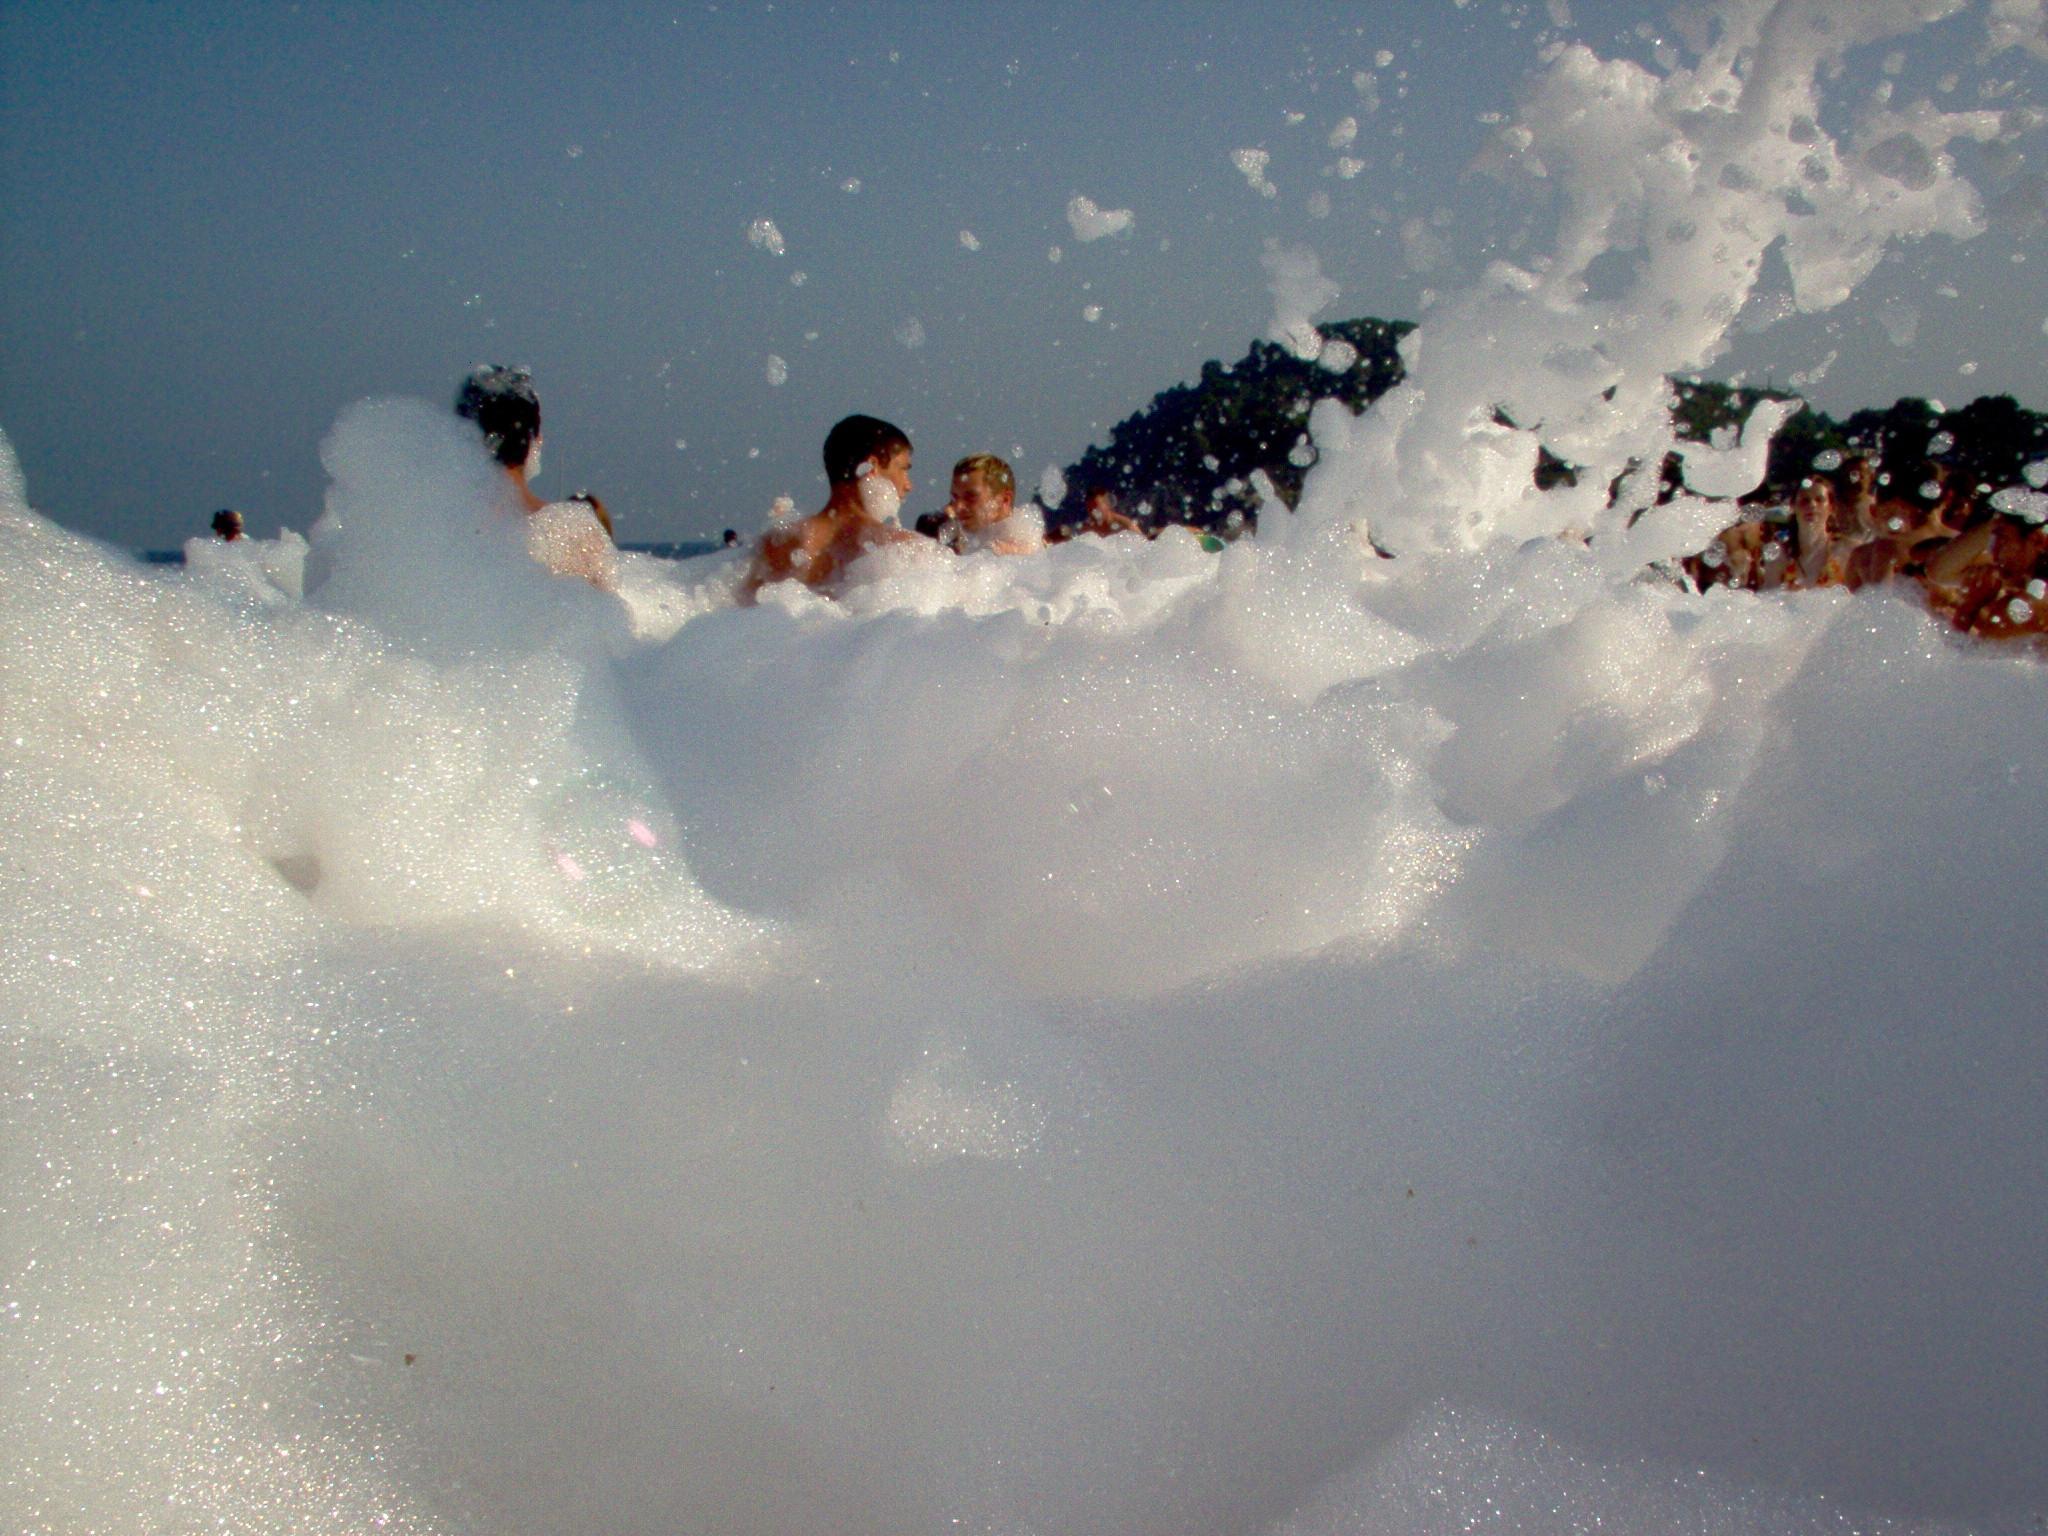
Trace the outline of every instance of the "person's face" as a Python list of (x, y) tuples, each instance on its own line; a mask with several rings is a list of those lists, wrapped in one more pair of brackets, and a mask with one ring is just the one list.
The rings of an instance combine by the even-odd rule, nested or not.
[(912, 451), (906, 447), (899, 447), (879, 465), (876, 473), (896, 490), (900, 498), (908, 499), (912, 490), (910, 472), (912, 461)]
[(1113, 507), (1113, 501), (1108, 495), (1099, 493), (1088, 498), (1086, 505), (1087, 516), (1093, 521), (1105, 523), (1109, 520)]
[(951, 489), (952, 506), (963, 524), (970, 529), (980, 529), (1007, 516), (1011, 510), (1011, 497), (990, 487), (977, 474), (965, 472), (953, 477)]

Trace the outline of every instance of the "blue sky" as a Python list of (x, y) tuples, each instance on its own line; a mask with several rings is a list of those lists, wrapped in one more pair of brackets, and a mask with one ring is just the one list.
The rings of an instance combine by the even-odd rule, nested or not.
[[(1467, 168), (1545, 44), (1564, 37), (1645, 59), (1664, 35), (1664, 7), (1625, 0), (1417, 0), (1396, 4), (769, 4), (576, 5), (90, 4), (3, 0), (0, 25), (0, 421), (22, 457), (35, 504), (62, 522), (130, 545), (173, 546), (224, 504), (246, 508), (255, 532), (310, 525), (323, 492), (317, 446), (343, 404), (373, 393), (442, 397), (479, 360), (532, 365), (547, 417), (544, 492), (592, 488), (611, 503), (624, 539), (654, 540), (759, 525), (773, 496), (820, 497), (817, 444), (832, 419), (858, 409), (898, 419), (919, 443), (921, 506), (953, 458), (984, 447), (1015, 456), (1027, 484), (1208, 358), (1237, 356), (1272, 312), (1258, 258), (1268, 238), (1311, 246), (1344, 293), (1326, 315), (1417, 317), (1429, 292), (1465, 281), (1528, 213)], [(1837, 354), (1812, 398), (1836, 412), (1913, 392), (1959, 401), (1997, 391), (2046, 407), (2042, 230), (2025, 216), (2042, 168), (2004, 161), (1979, 174), (2019, 210), (1976, 241), (1905, 247), (1847, 310), (1744, 338), (1728, 367), (1781, 381)], [(1981, 8), (1925, 34), (1891, 72), (1900, 93), (1937, 95), (1945, 72), (2038, 104), (2042, 67), (2016, 51), (1980, 64)], [(1075, 194), (1135, 215), (1128, 233), (1081, 243), (1065, 215)], [(1231, 160), (1247, 147), (1271, 155), (1263, 197)], [(1847, 103), (1886, 74), (1875, 55), (1840, 82)], [(780, 256), (748, 241), (752, 221), (772, 219), (786, 246)], [(1919, 321), (1903, 347), (1884, 322), (1908, 311)], [(1329, 144), (1345, 117), (1360, 123), (1355, 145)]]

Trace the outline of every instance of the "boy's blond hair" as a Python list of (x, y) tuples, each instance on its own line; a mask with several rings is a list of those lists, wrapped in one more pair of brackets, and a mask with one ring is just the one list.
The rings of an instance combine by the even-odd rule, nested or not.
[(1015, 477), (1011, 466), (1002, 458), (991, 453), (982, 452), (969, 455), (956, 463), (952, 472), (954, 477), (968, 475), (980, 481), (985, 487), (1014, 501), (1015, 493)]

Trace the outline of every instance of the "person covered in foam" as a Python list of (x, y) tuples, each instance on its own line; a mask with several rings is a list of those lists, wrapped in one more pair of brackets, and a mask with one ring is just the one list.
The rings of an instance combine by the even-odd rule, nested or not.
[(763, 586), (794, 579), (830, 595), (851, 563), (871, 549), (916, 540), (918, 536), (901, 528), (896, 521), (903, 500), (911, 491), (912, 446), (906, 434), (893, 424), (872, 416), (851, 415), (836, 423), (825, 439), (822, 456), (830, 490), (824, 507), (810, 517), (771, 529), (764, 537), (742, 584), (741, 601), (752, 603)]
[[(931, 536), (958, 555), (988, 552), (1004, 555), (1029, 554), (1045, 547), (1044, 521), (1034, 508), (1015, 507), (1015, 476), (1011, 466), (999, 456), (986, 452), (968, 455), (954, 466), (948, 506), (932, 520)], [(926, 531), (921, 518), (918, 531)]]
[(557, 503), (544, 501), (530, 488), (530, 479), (539, 473), (542, 446), (540, 406), (529, 369), (481, 364), (460, 385), (455, 405), (456, 414), (478, 426), (488, 452), (503, 471), (517, 510), (526, 517), (529, 554), (554, 574), (578, 577), (607, 592), (618, 590), (617, 559), (609, 517), (599, 500), (585, 492)]
[(1086, 494), (1084, 518), (1067, 531), (1068, 538), (1086, 535), (1105, 537), (1127, 532), (1144, 535), (1141, 524), (1118, 508), (1114, 492), (1108, 486), (1095, 486)]

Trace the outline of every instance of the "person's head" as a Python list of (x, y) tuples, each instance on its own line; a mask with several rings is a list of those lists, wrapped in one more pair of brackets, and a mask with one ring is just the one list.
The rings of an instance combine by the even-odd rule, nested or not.
[(723, 533), (723, 545), (727, 548), (736, 547), (740, 541), (738, 531), (733, 528), (726, 528)]
[(1015, 477), (1009, 463), (992, 453), (976, 453), (963, 458), (954, 466), (951, 485), (951, 503), (965, 525), (972, 529), (982, 528), (1007, 517), (1014, 507)]
[(455, 403), (456, 414), (474, 423), (482, 434), (487, 448), (496, 462), (509, 469), (526, 469), (529, 474), (538, 472), (538, 449), (541, 438), (541, 410), (528, 368), (481, 364), (464, 379)]
[(866, 473), (880, 474), (902, 498), (911, 492), (909, 473), (913, 448), (907, 435), (893, 424), (871, 416), (855, 415), (842, 419), (828, 432), (822, 452), (826, 476), (834, 489), (857, 485)]
[(1090, 519), (1104, 521), (1117, 511), (1116, 496), (1108, 486), (1095, 486), (1088, 491), (1085, 498), (1085, 508)]
[(244, 528), (244, 520), (242, 514), (232, 509), (222, 509), (215, 513), (211, 521), (212, 532), (225, 541), (233, 541), (243, 536)]

